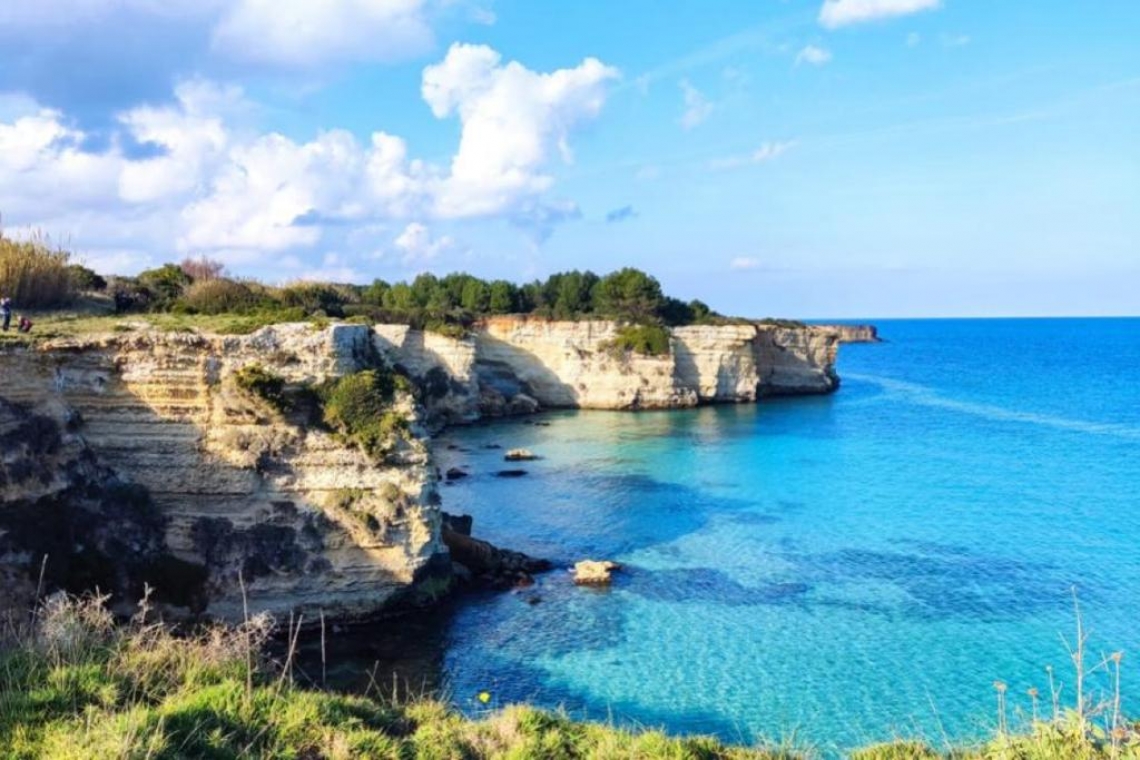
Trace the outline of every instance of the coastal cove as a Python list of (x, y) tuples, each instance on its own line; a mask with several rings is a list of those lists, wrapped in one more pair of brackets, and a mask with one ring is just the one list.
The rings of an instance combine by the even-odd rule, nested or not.
[[(745, 741), (793, 736), (827, 753), (900, 735), (966, 741), (993, 733), (993, 681), (1008, 682), (1013, 707), (1029, 712), (1028, 688), (1046, 689), (1047, 664), (1072, 688), (1060, 634), (1072, 635), (1072, 587), (1076, 585), (1095, 652), (1136, 649), (1140, 566), (1134, 547), (1140, 531), (1133, 486), (1139, 479), (1140, 403), (1122, 368), (1140, 364), (1140, 320), (949, 320), (879, 323), (884, 345), (845, 347), (839, 366), (843, 384), (839, 394), (665, 412), (561, 412), (447, 430), (433, 442), (440, 469), (467, 465), (472, 476), (440, 488), (444, 510), (473, 515), (478, 535), (559, 564), (529, 589), (462, 600), (442, 622), (437, 659), (444, 688), (465, 710), (480, 711), (473, 695), (488, 689), (496, 706), (518, 701), (568, 709), (572, 715)], [(575, 588), (564, 568), (582, 557), (605, 557), (628, 565), (609, 592)], [(493, 446), (528, 448), (543, 456), (519, 479), (496, 479), (503, 452)]]

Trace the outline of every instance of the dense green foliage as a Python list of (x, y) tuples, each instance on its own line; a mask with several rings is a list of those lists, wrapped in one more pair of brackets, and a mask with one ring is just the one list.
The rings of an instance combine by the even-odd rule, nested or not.
[(347, 375), (320, 386), (317, 391), (322, 403), (324, 422), (371, 456), (380, 457), (387, 453), (395, 438), (404, 436), (408, 429), (408, 422), (405, 416), (391, 407), (398, 384), (396, 377), (388, 370), (372, 369)]
[(79, 291), (98, 292), (104, 291), (108, 284), (105, 278), (101, 276), (89, 268), (79, 264), (70, 264), (68, 268), (74, 288)]
[(627, 325), (620, 328), (615, 338), (608, 342), (605, 348), (615, 354), (621, 354), (634, 353), (646, 356), (656, 356), (667, 355), (670, 351), (670, 338), (667, 330), (657, 325)]
[(277, 411), (284, 412), (289, 409), (289, 402), (284, 392), (285, 382), (283, 378), (275, 374), (258, 364), (251, 364), (243, 367), (234, 373), (234, 381), (237, 387), (255, 397), (264, 401)]
[(0, 297), (7, 297), (12, 299), (14, 309), (31, 309), (56, 307), (70, 304), (75, 298), (76, 286), (69, 263), (69, 253), (48, 247), (46, 240), (38, 238), (25, 241), (15, 241), (0, 234)]
[(135, 278), (116, 278), (110, 288), (121, 311), (168, 311), (191, 314), (266, 314), (299, 312), (306, 317), (360, 318), (380, 322), (399, 322), (459, 337), (473, 321), (494, 315), (529, 314), (558, 320), (611, 319), (633, 324), (682, 325), (723, 320), (700, 301), (685, 302), (666, 296), (656, 278), (630, 267), (602, 276), (589, 272), (572, 271), (553, 274), (545, 280), (518, 285), (504, 280), (487, 281), (468, 274), (455, 273), (440, 277), (426, 272), (408, 282), (389, 283), (379, 279), (367, 286), (306, 282), (275, 288), (249, 282), (239, 282), (223, 277), (220, 265), (204, 260), (190, 260), (145, 271)]
[(220, 314), (247, 313), (257, 306), (259, 299), (254, 290), (244, 283), (222, 278), (212, 278), (194, 282), (185, 289), (178, 303), (188, 313), (215, 315)]

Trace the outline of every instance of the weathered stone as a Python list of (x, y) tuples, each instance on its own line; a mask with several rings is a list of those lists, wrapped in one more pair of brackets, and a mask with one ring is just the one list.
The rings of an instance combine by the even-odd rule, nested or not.
[(522, 461), (530, 461), (537, 460), (539, 457), (528, 449), (522, 448), (508, 450), (504, 456), (504, 460), (509, 462)]
[[(14, 437), (39, 442), (36, 449), (5, 446), (7, 467), (0, 489), (0, 515), (16, 503), (54, 497), (75, 488), (82, 478), (77, 466), (106, 469), (149, 492), (162, 526), (157, 540), (173, 559), (205, 570), (201, 598), (179, 593), (172, 606), (206, 606), (206, 613), (224, 619), (241, 620), (243, 582), (251, 611), (358, 616), (375, 612), (400, 593), (437, 555), (447, 557), (439, 535), (439, 499), (426, 445), (418, 437), (401, 443), (380, 463), (309, 422), (303, 409), (285, 416), (238, 389), (230, 376), (246, 364), (259, 363), (296, 389), (369, 366), (378, 359), (370, 327), (338, 324), (324, 329), (302, 324), (273, 326), (243, 337), (140, 331), (49, 341), (33, 349), (0, 349), (0, 397), (34, 410), (36, 417), (50, 420), (97, 465), (72, 456), (67, 466), (42, 449), (54, 439), (0, 426), (0, 440)], [(418, 428), (414, 400), (403, 394), (394, 406)], [(167, 561), (160, 569), (164, 576), (192, 577)], [(31, 552), (9, 552), (0, 562), (8, 567)], [(38, 567), (16, 570), (34, 577)], [(4, 583), (0, 596), (16, 585)]]
[(611, 561), (605, 561), (583, 560), (575, 564), (573, 571), (575, 585), (609, 585), (612, 581), (612, 573), (621, 569), (621, 565)]
[[(611, 321), (551, 321), (536, 317), (502, 316), (475, 324), (469, 337), (454, 339), (401, 326), (383, 325), (375, 327), (377, 347), (419, 379), (440, 391), (438, 396), (426, 395), (424, 402), (431, 421), (437, 425), (529, 411), (539, 408), (654, 409), (688, 407), (702, 403), (749, 402), (765, 395), (832, 392), (839, 384), (833, 368), (841, 332), (835, 327), (782, 327), (760, 323), (671, 327), (671, 353), (662, 356), (614, 355), (605, 346), (617, 336), (619, 326)], [(449, 383), (439, 382), (439, 373), (446, 373)]]

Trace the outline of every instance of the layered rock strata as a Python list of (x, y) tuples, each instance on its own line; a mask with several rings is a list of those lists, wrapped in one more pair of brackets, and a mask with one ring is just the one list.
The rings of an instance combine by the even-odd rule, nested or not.
[[(291, 419), (236, 386), (233, 373), (254, 362), (294, 384), (309, 385), (364, 368), (377, 361), (370, 328), (348, 324), (319, 329), (306, 325), (282, 325), (237, 338), (148, 331), (65, 341), (0, 354), (0, 443), (5, 451), (0, 519), (0, 562), (13, 574), (31, 578), (45, 553), (49, 569), (82, 551), (99, 549), (84, 535), (74, 535), (70, 547), (40, 545), (25, 527), (27, 514), (102, 479), (112, 478), (140, 487), (150, 497), (159, 529), (135, 541), (140, 559), (122, 591), (136, 591), (142, 583), (166, 585), (165, 596), (191, 609), (229, 620), (243, 616), (243, 590), (251, 612), (365, 614), (376, 611), (432, 567), (449, 564), (440, 538), (438, 497), (428, 451), (419, 437), (401, 441), (381, 463), (305, 419)], [(102, 519), (111, 530), (129, 528), (132, 522), (99, 499), (85, 506), (95, 524)], [(28, 442), (27, 419), (60, 432), (55, 442)], [(147, 563), (159, 555), (177, 560), (180, 578), (166, 578)], [(416, 413), (410, 396), (396, 403), (415, 427)], [(122, 548), (106, 547), (99, 562), (119, 563)], [(13, 471), (40, 469), (38, 476), (14, 478)]]
[(532, 411), (538, 408), (649, 409), (685, 408), (705, 403), (750, 402), (767, 395), (826, 393), (835, 390), (839, 383), (834, 367), (840, 334), (827, 327), (786, 328), (759, 324), (678, 327), (670, 330), (670, 350), (666, 355), (648, 356), (617, 352), (610, 348), (621, 327), (610, 321), (562, 322), (523, 317), (499, 317), (477, 323), (466, 338), (456, 339), (399, 325), (382, 325), (375, 328), (377, 348), (421, 383), (425, 405), (434, 421), (445, 423), (472, 421), (480, 417)]

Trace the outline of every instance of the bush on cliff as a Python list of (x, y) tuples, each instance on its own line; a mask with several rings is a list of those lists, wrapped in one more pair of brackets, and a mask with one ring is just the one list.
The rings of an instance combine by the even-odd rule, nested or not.
[(670, 351), (670, 337), (668, 332), (665, 328), (655, 325), (627, 325), (620, 328), (614, 338), (602, 345), (603, 349), (615, 355), (622, 356), (632, 353), (647, 356), (660, 356), (667, 355)]
[(258, 298), (253, 289), (243, 283), (223, 278), (209, 278), (196, 281), (186, 289), (177, 305), (191, 313), (214, 315), (230, 313), (245, 313), (257, 306)]
[(69, 305), (75, 298), (76, 288), (69, 265), (70, 256), (66, 251), (52, 249), (45, 238), (39, 237), (24, 241), (18, 241), (5, 237), (0, 232), (0, 297), (11, 298), (15, 309), (49, 308)]
[(380, 457), (387, 453), (394, 438), (403, 436), (408, 431), (408, 421), (402, 414), (391, 408), (398, 380), (389, 370), (373, 369), (350, 374), (320, 386), (317, 390), (322, 402), (324, 422), (371, 456)]
[(285, 379), (258, 364), (251, 364), (243, 367), (234, 373), (234, 381), (238, 388), (255, 397), (264, 401), (274, 409), (280, 412), (288, 411), (290, 407), (289, 401), (284, 392), (285, 384)]

